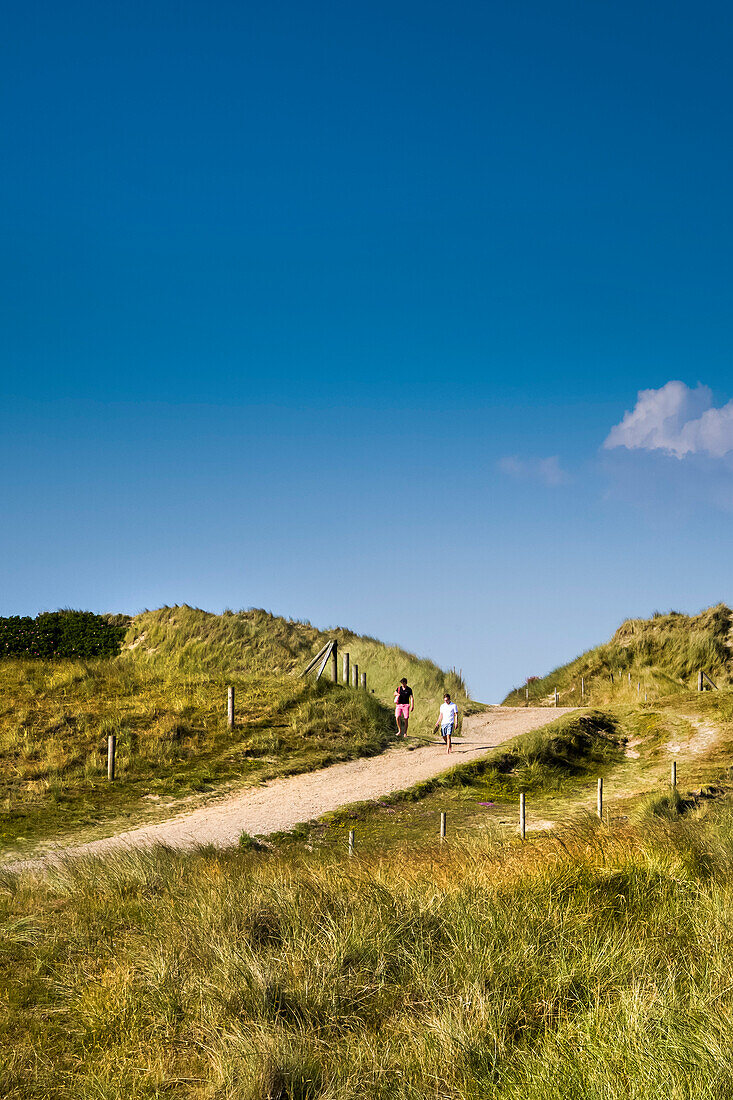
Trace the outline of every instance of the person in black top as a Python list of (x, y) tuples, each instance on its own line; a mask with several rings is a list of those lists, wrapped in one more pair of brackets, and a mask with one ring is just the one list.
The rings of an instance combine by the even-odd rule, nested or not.
[(406, 678), (402, 678), (399, 685), (395, 690), (394, 700), (395, 706), (395, 715), (397, 727), (397, 737), (406, 737), (409, 718), (414, 708), (414, 696), (411, 688), (408, 686)]

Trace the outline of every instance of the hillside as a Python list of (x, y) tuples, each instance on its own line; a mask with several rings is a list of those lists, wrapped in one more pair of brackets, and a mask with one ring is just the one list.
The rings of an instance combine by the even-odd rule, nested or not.
[(462, 706), (467, 702), (465, 684), (455, 671), (446, 672), (430, 660), (342, 628), (325, 631), (317, 629), (310, 624), (279, 617), (261, 609), (215, 614), (185, 605), (143, 612), (132, 619), (125, 641), (125, 650), (133, 654), (137, 660), (181, 672), (208, 672), (263, 675), (297, 675), (328, 640), (336, 638), (341, 652), (349, 652), (351, 660), (367, 673), (368, 690), (391, 707), (394, 685), (405, 675), (414, 689), (416, 701), (415, 731), (432, 726), (444, 691), (448, 690)]
[[(558, 689), (561, 705), (635, 702), (695, 688), (698, 672), (701, 668), (720, 686), (733, 684), (733, 611), (722, 603), (693, 616), (672, 611), (666, 614), (655, 614), (650, 620), (630, 619), (622, 623), (609, 642), (590, 650), (546, 675), (529, 681), (529, 702), (534, 705), (549, 701), (554, 690)], [(524, 685), (512, 690), (505, 699), (505, 705), (525, 705), (526, 690)], [(581, 698), (581, 679), (585, 680), (585, 696)]]
[[(147, 612), (129, 621), (122, 652), (114, 658), (9, 658), (0, 660), (0, 846), (4, 857), (30, 852), (38, 842), (72, 837), (76, 842), (166, 816), (209, 795), (381, 752), (393, 742), (392, 687), (401, 674), (411, 678), (418, 702), (413, 732), (425, 731), (432, 723), (445, 682), (461, 701), (461, 681), (429, 662), (343, 630), (336, 632), (340, 642), (367, 672), (372, 693), (300, 677), (299, 673), (327, 637), (308, 624), (296, 623), (258, 611), (214, 615), (184, 606)], [(105, 747), (110, 734), (116, 735), (116, 782), (107, 782)], [(235, 686), (237, 720), (233, 732), (226, 727), (227, 686)]]

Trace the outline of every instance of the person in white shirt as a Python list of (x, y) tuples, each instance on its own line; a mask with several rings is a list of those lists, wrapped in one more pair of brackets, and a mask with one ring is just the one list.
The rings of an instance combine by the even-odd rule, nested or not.
[(439, 717), (435, 725), (435, 731), (440, 726), (443, 740), (446, 744), (448, 753), (452, 752), (452, 735), (457, 730), (458, 718), (458, 710), (456, 705), (451, 702), (450, 696), (447, 692), (444, 696), (444, 701), (440, 708)]

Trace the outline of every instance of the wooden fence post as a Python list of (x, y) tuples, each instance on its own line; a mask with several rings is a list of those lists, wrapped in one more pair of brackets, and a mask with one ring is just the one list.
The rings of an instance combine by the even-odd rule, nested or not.
[(671, 785), (674, 789), (677, 784), (677, 766), (676, 761), (672, 761), (671, 768)]
[(366, 672), (361, 672), (361, 687), (365, 692), (367, 689), (367, 676)]
[(698, 673), (698, 691), (700, 692), (704, 691), (703, 671), (701, 669)]
[(234, 729), (235, 719), (235, 690), (234, 686), (229, 686), (227, 690), (227, 726), (229, 730)]
[(559, 694), (557, 689), (555, 689), (554, 694), (554, 706), (557, 707), (559, 706)]
[(584, 698), (585, 692), (585, 688), (584, 677), (581, 677), (581, 698)]
[(440, 838), (442, 842), (446, 839), (447, 825), (447, 816), (446, 812), (440, 812)]
[(603, 817), (603, 779), (599, 776), (597, 786), (597, 813), (600, 820), (602, 821)]
[(359, 685), (359, 667), (357, 663), (353, 663), (352, 668), (353, 687), (358, 689)]
[(115, 777), (116, 734), (113, 734), (108, 735), (107, 750), (107, 767), (108, 781), (114, 781)]
[(350, 858), (354, 855), (355, 847), (355, 831), (351, 829), (348, 834), (348, 852)]
[(521, 791), (519, 798), (519, 815), (520, 813), (519, 822), (520, 836), (523, 841), (525, 840), (526, 830), (525, 798), (525, 793)]
[(529, 689), (526, 685), (525, 692), (526, 706), (530, 705), (529, 704)]
[(331, 678), (333, 683), (338, 683), (338, 643), (334, 640), (331, 655)]
[(343, 682), (348, 686), (350, 682), (350, 655), (348, 652), (344, 652), (343, 657)]

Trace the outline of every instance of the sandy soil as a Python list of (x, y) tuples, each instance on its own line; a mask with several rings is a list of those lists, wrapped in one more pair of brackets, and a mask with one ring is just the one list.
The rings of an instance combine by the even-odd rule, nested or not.
[[(448, 756), (440, 742), (423, 745), (410, 751), (403, 746), (396, 747), (379, 756), (339, 764), (311, 773), (278, 779), (260, 787), (246, 789), (237, 794), (165, 821), (128, 831), (72, 848), (54, 848), (47, 851), (44, 862), (62, 854), (98, 854), (122, 848), (162, 845), (183, 849), (210, 844), (222, 848), (236, 844), (241, 834), (262, 835), (285, 830), (352, 802), (375, 799), (434, 776), (451, 767), (479, 758), (498, 745), (518, 735), (540, 727), (575, 708), (509, 708), (495, 707), (486, 713), (464, 719), (463, 737), (454, 743), (454, 751)], [(17, 870), (39, 867), (40, 859), (8, 863), (3, 868)]]
[(695, 755), (707, 754), (716, 744), (720, 739), (721, 733), (720, 729), (710, 722), (691, 717), (687, 719), (695, 730), (694, 734), (687, 741), (679, 743), (668, 743), (666, 747), (668, 752), (674, 755), (686, 752)]

